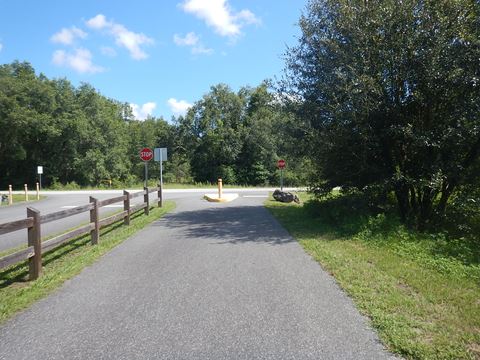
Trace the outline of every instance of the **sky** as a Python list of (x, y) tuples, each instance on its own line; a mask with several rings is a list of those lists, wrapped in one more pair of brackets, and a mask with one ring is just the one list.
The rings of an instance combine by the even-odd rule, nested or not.
[(141, 121), (149, 115), (166, 119), (182, 114), (214, 85), (223, 82), (236, 91), (243, 86), (257, 86), (264, 80), (281, 76), (284, 65), (283, 56), (288, 46), (295, 45), (300, 32), (297, 23), (308, 0), (138, 0), (134, 1), (108, 0), (0, 0), (0, 64), (10, 63), (16, 60), (30, 62), (37, 72), (52, 78), (67, 78), (76, 86), (83, 82), (89, 83), (105, 96), (131, 105), (135, 116)]

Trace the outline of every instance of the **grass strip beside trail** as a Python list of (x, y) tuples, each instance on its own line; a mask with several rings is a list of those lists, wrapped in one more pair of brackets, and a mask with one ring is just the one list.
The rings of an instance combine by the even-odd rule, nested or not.
[(81, 236), (43, 255), (43, 274), (37, 281), (28, 281), (28, 262), (22, 262), (9, 268), (0, 271), (0, 323), (4, 322), (16, 313), (28, 307), (36, 301), (46, 296), (59, 287), (67, 280), (80, 273), (82, 269), (91, 264), (114, 247), (130, 237), (135, 233), (173, 209), (176, 205), (171, 201), (165, 201), (162, 208), (152, 208), (148, 216), (143, 215), (143, 211), (139, 212), (132, 216), (130, 226), (124, 226), (122, 221), (101, 230), (99, 244), (95, 246), (90, 245), (90, 234)]
[[(12, 195), (13, 199), (13, 203), (12, 206), (18, 204), (25, 203), (25, 195), (23, 194), (14, 194)], [(41, 195), (39, 196), (39, 200), (37, 200), (37, 199), (36, 195), (34, 195), (30, 194), (29, 197), (28, 203), (32, 203), (38, 201), (43, 199), (47, 197), (43, 195)], [(7, 201), (3, 202), (0, 203), (0, 206), (10, 206), (8, 203), (8, 198)]]
[[(42, 189), (45, 191), (64, 191), (87, 190), (117, 190), (132, 189), (143, 190), (144, 184), (142, 181), (137, 183), (128, 183), (126, 184), (122, 183), (114, 184), (111, 186), (102, 185), (98, 186), (81, 186), (75, 183), (69, 183), (64, 185), (60, 184), (55, 184), (47, 188)], [(211, 183), (203, 183), (163, 183), (163, 189), (217, 189), (219, 184)], [(261, 188), (266, 186), (251, 186), (235, 184), (223, 184), (223, 188), (229, 189), (236, 188)], [(150, 187), (158, 187), (158, 182), (151, 180), (148, 185)]]
[(358, 218), (355, 222), (340, 218), (339, 223), (328, 221), (329, 214), (315, 213), (308, 209), (308, 205), (282, 204), (269, 199), (265, 204), (268, 209), (322, 267), (335, 277), (340, 286), (351, 296), (361, 312), (370, 318), (373, 326), (388, 349), (407, 358), (416, 359), (480, 359), (480, 267), (476, 256), (470, 256), (471, 251), (451, 251), (454, 245), (450, 244), (449, 252), (442, 250), (445, 242), (429, 234), (418, 234), (384, 217)]

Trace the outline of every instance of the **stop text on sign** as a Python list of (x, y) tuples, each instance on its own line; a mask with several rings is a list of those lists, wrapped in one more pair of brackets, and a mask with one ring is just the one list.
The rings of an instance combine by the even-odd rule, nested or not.
[(277, 166), (280, 170), (281, 169), (285, 168), (286, 164), (285, 160), (281, 159), (279, 161), (278, 159)]
[(153, 152), (150, 148), (143, 148), (140, 152), (140, 156), (141, 160), (146, 161), (150, 161), (153, 157), (154, 153)]

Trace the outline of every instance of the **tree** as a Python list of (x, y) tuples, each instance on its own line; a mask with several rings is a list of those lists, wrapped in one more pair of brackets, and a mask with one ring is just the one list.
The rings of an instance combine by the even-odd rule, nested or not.
[(236, 174), (234, 166), (242, 147), (245, 98), (241, 94), (237, 95), (227, 86), (220, 84), (212, 87), (209, 93), (203, 96), (201, 100), (197, 101), (182, 120), (181, 127), (185, 129), (184, 134), (186, 143), (193, 147), (190, 151), (190, 164), (195, 181), (215, 183), (218, 177), (222, 177), (225, 183), (236, 183)]
[(37, 76), (31, 64), (15, 62), (11, 64), (0, 66), (0, 171), (2, 175), (0, 182), (2, 186), (9, 184), (17, 185), (34, 182), (36, 166), (43, 165), (45, 170), (44, 185), (58, 181), (63, 183), (75, 181), (83, 185), (97, 185), (105, 179), (125, 179), (130, 171), (130, 164), (128, 160), (126, 124), (122, 117), (123, 105), (104, 97), (86, 83), (76, 89), (65, 79), (50, 80), (42, 74)]
[(248, 185), (262, 185), (271, 182), (275, 171), (275, 165), (278, 158), (277, 152), (279, 143), (283, 137), (279, 130), (278, 124), (283, 121), (282, 114), (273, 94), (269, 92), (267, 82), (253, 89), (245, 88), (242, 90), (247, 101), (245, 105), (245, 134), (241, 151), (236, 162), (238, 183)]
[(274, 94), (268, 91), (268, 84), (265, 82), (256, 88), (243, 87), (236, 93), (224, 84), (213, 86), (209, 92), (189, 110), (187, 114), (176, 119), (177, 142), (175, 146), (179, 150), (178, 154), (188, 158), (194, 180), (201, 182), (216, 182), (217, 178), (221, 176), (225, 183), (235, 183), (249, 185), (259, 185), (271, 183), (275, 179), (276, 163), (279, 157), (277, 153), (285, 138), (283, 125), (290, 116), (285, 110)]
[(386, 0), (311, 0), (300, 20), (301, 36), (298, 45), (286, 51), (286, 76), (283, 84), (307, 129), (312, 163), (316, 164), (317, 180), (314, 186), (318, 192), (325, 193), (335, 186), (364, 192), (375, 189), (382, 194), (394, 190), (401, 217), (423, 229), (435, 214), (443, 214), (449, 198), (458, 186), (468, 183), (479, 183), (478, 165), (480, 153), (480, 3), (473, 0), (406, 0), (402, 1)]
[(15, 179), (12, 183), (16, 185), (26, 183), (35, 178), (35, 169), (38, 164), (37, 160), (44, 148), (43, 137), (56, 136), (56, 130), (52, 119), (49, 115), (54, 107), (55, 102), (53, 89), (48, 80), (42, 75), (37, 77), (31, 65), (27, 63), (15, 62), (9, 65), (0, 66), (0, 172), (3, 179)]
[(74, 165), (81, 184), (97, 184), (113, 179), (125, 180), (130, 171), (128, 152), (128, 139), (126, 129), (126, 124), (122, 116), (122, 104), (104, 97), (88, 84), (83, 84), (76, 90), (76, 100), (82, 110), (83, 118), (82, 122), (85, 126), (82, 136), (78, 140), (78, 151), (80, 156), (75, 159)]

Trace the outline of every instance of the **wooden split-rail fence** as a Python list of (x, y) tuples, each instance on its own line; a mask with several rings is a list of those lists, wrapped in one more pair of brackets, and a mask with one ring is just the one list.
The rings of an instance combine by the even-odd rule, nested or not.
[[(149, 214), (150, 207), (149, 194), (153, 192), (158, 192), (158, 206), (162, 207), (162, 194), (161, 187), (155, 187), (151, 188), (146, 188), (142, 191), (136, 192), (123, 191), (123, 195), (117, 197), (101, 200), (91, 197), (88, 204), (69, 209), (47, 214), (42, 214), (37, 210), (31, 207), (27, 207), (27, 218), (5, 223), (0, 223), (0, 235), (23, 229), (27, 229), (28, 235), (28, 247), (0, 258), (0, 270), (13, 265), (24, 260), (28, 260), (29, 272), (29, 279), (34, 280), (40, 277), (42, 272), (42, 253), (52, 250), (70, 240), (84, 234), (90, 233), (92, 246), (98, 244), (100, 235), (100, 229), (104, 227), (123, 220), (125, 225), (129, 225), (131, 215), (143, 209), (146, 216)], [(47, 240), (42, 241), (41, 236), (42, 224), (47, 223), (79, 214), (88, 211), (90, 212), (90, 222), (87, 224)], [(100, 220), (99, 209), (104, 206), (119, 202), (123, 202), (124, 207), (123, 211)], [(133, 206), (130, 205), (130, 200), (143, 195), (143, 203)]]

